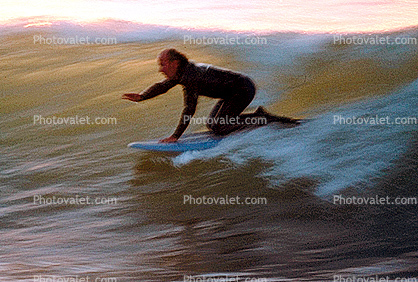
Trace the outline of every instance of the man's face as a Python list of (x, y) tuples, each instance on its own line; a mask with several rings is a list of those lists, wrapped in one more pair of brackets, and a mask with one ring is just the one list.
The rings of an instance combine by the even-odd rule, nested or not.
[(165, 54), (162, 54), (159, 58), (159, 64), (160, 66), (159, 71), (165, 74), (167, 78), (171, 79), (174, 78), (177, 72), (179, 62), (177, 60), (173, 61), (170, 61)]

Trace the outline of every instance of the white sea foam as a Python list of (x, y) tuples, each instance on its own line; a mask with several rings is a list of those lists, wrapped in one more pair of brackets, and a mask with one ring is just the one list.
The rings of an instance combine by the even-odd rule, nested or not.
[(313, 120), (297, 128), (281, 130), (274, 129), (274, 126), (268, 126), (226, 138), (216, 147), (212, 149), (198, 152), (187, 152), (173, 158), (173, 163), (179, 166), (197, 160), (205, 160), (222, 156), (237, 165), (245, 164), (248, 160), (260, 158), (274, 164), (269, 171), (264, 172), (262, 176), (270, 179), (272, 185), (280, 185), (291, 179), (305, 177), (318, 180), (317, 195), (328, 195), (345, 188), (363, 183), (371, 184), (370, 180), (383, 174), (385, 170), (393, 166), (395, 161), (406, 151), (411, 132), (416, 130), (416, 125), (393, 125), (389, 124), (373, 125), (345, 125), (333, 124), (333, 115), (352, 116), (388, 116), (392, 118), (403, 116), (411, 116), (415, 113), (418, 106), (418, 99), (414, 93), (418, 90), (418, 81), (412, 84), (399, 92), (384, 98), (377, 98), (350, 105), (317, 117)]

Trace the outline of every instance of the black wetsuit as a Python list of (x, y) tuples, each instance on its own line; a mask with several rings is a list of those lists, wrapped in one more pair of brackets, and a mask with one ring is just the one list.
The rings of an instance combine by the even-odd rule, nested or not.
[[(221, 99), (215, 106), (210, 115), (211, 120), (216, 120), (239, 116), (242, 112), (251, 102), (255, 95), (256, 89), (254, 84), (249, 77), (232, 71), (203, 64), (197, 64), (189, 62), (182, 68), (180, 68), (174, 79), (166, 79), (153, 85), (141, 93), (144, 99), (148, 99), (164, 93), (173, 87), (179, 84), (183, 86), (184, 94), (184, 107), (181, 119), (173, 135), (174, 137), (179, 138), (186, 129), (190, 121), (190, 117), (194, 115), (199, 95)], [(215, 123), (207, 124), (210, 130), (217, 134), (224, 135), (236, 129), (236, 125), (231, 125)], [(184, 117), (189, 116), (189, 118)]]

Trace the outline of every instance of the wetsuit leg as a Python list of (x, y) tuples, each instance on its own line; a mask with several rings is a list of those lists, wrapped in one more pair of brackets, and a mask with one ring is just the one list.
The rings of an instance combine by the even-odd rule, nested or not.
[(251, 102), (254, 98), (256, 90), (254, 84), (249, 80), (245, 80), (237, 89), (233, 95), (228, 99), (223, 99), (218, 102), (213, 109), (209, 117), (209, 121), (207, 127), (216, 134), (220, 135), (224, 135), (236, 130), (240, 129), (244, 126), (242, 124), (238, 124), (237, 121), (240, 121), (240, 115)]

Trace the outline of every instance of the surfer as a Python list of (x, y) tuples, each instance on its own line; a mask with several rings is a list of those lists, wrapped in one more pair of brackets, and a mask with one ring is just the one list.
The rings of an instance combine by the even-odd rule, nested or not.
[(225, 122), (228, 119), (235, 118), (234, 120), (243, 120), (249, 117), (264, 117), (264, 125), (272, 121), (291, 122), (297, 123), (297, 121), (288, 118), (280, 117), (276, 117), (269, 114), (260, 106), (255, 113), (247, 114), (241, 114), (254, 98), (256, 91), (256, 87), (250, 78), (242, 74), (228, 70), (204, 64), (197, 64), (188, 60), (186, 56), (175, 49), (165, 49), (159, 54), (158, 59), (160, 67), (159, 71), (165, 74), (166, 78), (160, 82), (156, 83), (140, 93), (129, 93), (123, 94), (122, 99), (138, 102), (146, 100), (167, 92), (171, 88), (179, 84), (183, 86), (184, 94), (184, 107), (180, 121), (175, 131), (170, 137), (160, 140), (160, 142), (176, 142), (187, 128), (191, 119), (195, 112), (199, 95), (220, 99), (213, 109), (208, 120), (215, 121), (223, 120), (223, 123), (213, 122), (207, 124), (207, 127), (217, 135), (224, 135), (247, 126), (245, 124)]

